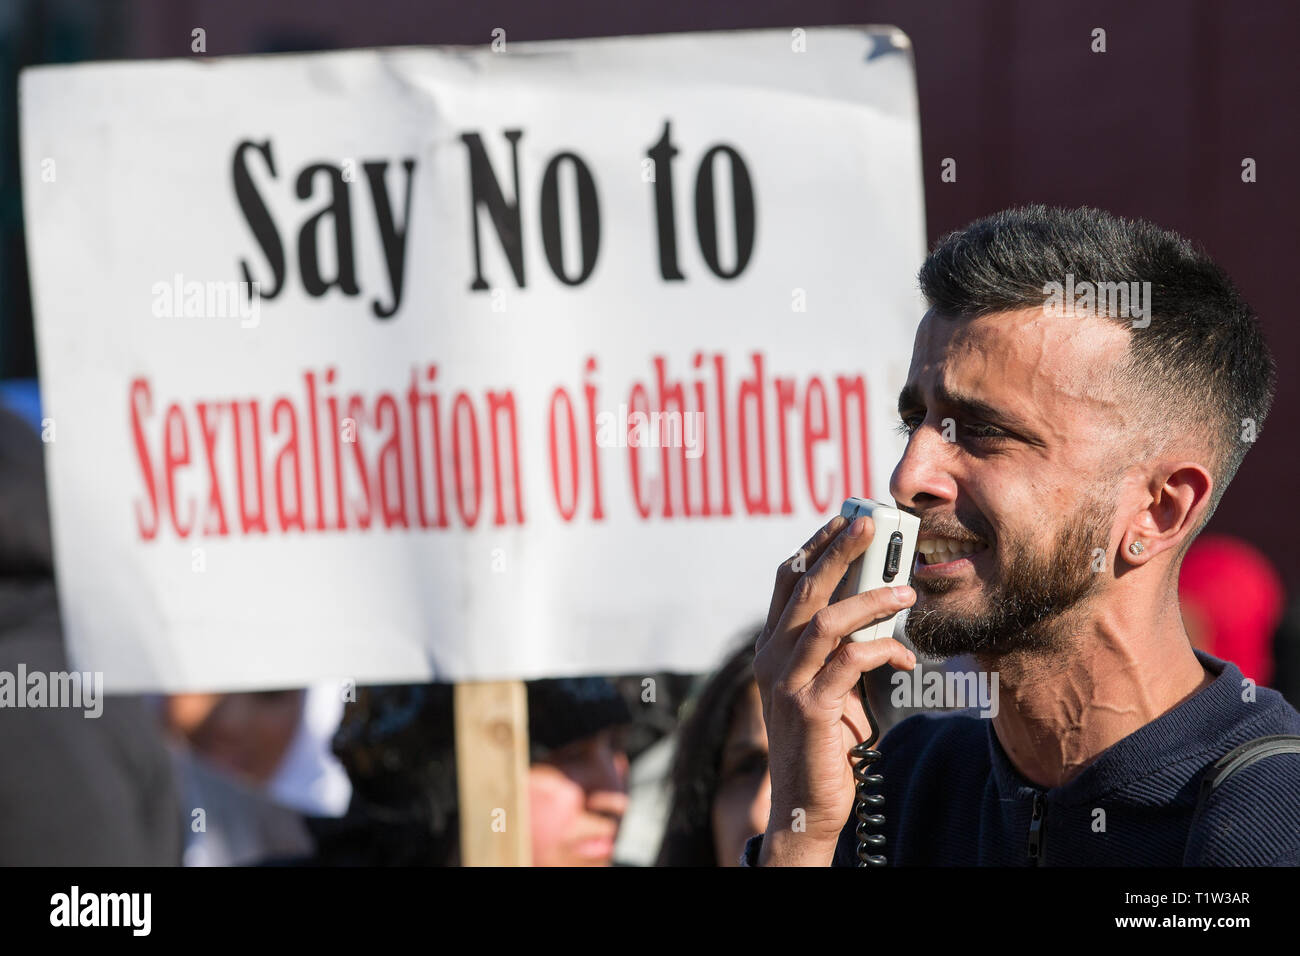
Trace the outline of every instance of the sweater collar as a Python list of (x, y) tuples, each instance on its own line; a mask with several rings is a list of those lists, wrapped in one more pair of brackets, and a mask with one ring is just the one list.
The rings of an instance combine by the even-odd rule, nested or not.
[(1169, 711), (1113, 744), (1072, 780), (1062, 786), (1045, 790), (1022, 776), (1008, 758), (989, 719), (986, 731), (993, 775), (1000, 796), (1005, 799), (1025, 798), (1045, 791), (1050, 800), (1080, 805), (1179, 763), (1186, 763), (1189, 778), (1213, 756), (1212, 747), (1229, 727), (1249, 715), (1241, 698), (1242, 674), (1238, 666), (1193, 649), (1199, 661), (1215, 677), (1210, 684)]

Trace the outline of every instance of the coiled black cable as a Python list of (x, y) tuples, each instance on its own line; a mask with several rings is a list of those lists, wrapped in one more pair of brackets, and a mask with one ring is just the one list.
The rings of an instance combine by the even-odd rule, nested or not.
[(871, 851), (885, 847), (886, 836), (868, 831), (884, 826), (885, 818), (879, 811), (886, 801), (883, 794), (869, 792), (869, 788), (879, 788), (883, 782), (882, 774), (868, 772), (871, 766), (883, 756), (874, 746), (881, 735), (869, 702), (867, 679), (863, 674), (858, 686), (863, 708), (871, 730), (869, 738), (851, 749), (850, 756), (857, 759), (853, 772), (855, 783), (855, 798), (854, 815), (858, 822), (855, 831), (858, 841), (858, 867), (879, 866), (887, 865), (887, 859), (883, 854)]

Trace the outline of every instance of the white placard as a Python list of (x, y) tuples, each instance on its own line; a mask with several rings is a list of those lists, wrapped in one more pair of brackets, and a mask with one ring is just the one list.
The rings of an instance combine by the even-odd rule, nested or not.
[(269, 688), (321, 681), (463, 680), (708, 669), (743, 627), (765, 615), (774, 569), (848, 495), (884, 497), (901, 447), (894, 410), (921, 310), (914, 278), (925, 248), (915, 76), (907, 38), (890, 28), (824, 28), (541, 43), (44, 67), (24, 72), (21, 90), (23, 180), (58, 575), (67, 639), (77, 667), (103, 671), (109, 691)]

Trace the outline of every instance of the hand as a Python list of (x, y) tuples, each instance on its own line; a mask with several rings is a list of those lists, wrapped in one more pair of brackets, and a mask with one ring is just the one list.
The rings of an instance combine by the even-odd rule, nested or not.
[(869, 736), (869, 726), (855, 689), (862, 674), (887, 663), (909, 671), (915, 664), (915, 655), (894, 639), (839, 643), (843, 637), (912, 605), (916, 593), (908, 586), (884, 587), (828, 603), (852, 561), (864, 553), (875, 534), (872, 519), (864, 515), (850, 523), (839, 515), (818, 531), (796, 555), (779, 566), (767, 622), (757, 640), (754, 668), (768, 734), (772, 796), (770, 817), (759, 860), (760, 865), (830, 865), (839, 835), (851, 813), (855, 786), (849, 750)]

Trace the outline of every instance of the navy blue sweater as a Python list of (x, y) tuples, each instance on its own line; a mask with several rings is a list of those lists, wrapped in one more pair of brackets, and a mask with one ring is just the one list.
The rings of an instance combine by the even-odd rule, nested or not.
[[(1198, 658), (1216, 678), (1193, 697), (1114, 744), (1067, 784), (1045, 790), (1022, 778), (1008, 759), (989, 720), (977, 717), (978, 710), (912, 716), (893, 728), (878, 747), (883, 756), (875, 766), (883, 776), (885, 853), (891, 865), (994, 865), (1143, 866), (1300, 865), (1300, 753), (1281, 753), (1257, 761), (1227, 778), (1193, 821), (1201, 776), (1217, 759), (1246, 740), (1273, 734), (1300, 734), (1300, 715), (1275, 690), (1256, 688), (1254, 701), (1243, 701), (1243, 677), (1238, 667), (1197, 651)], [(855, 821), (851, 819), (841, 834), (833, 866), (856, 866)], [(1031, 823), (1036, 803), (1040, 814), (1037, 861), (1030, 853)], [(747, 849), (747, 863), (757, 859), (758, 838)]]

